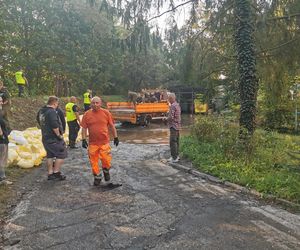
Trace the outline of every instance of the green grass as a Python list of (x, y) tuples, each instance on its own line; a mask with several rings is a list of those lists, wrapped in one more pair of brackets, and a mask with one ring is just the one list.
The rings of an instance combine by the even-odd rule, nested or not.
[(300, 157), (300, 137), (296, 136), (279, 134), (275, 132), (267, 132), (263, 130), (257, 130), (255, 134), (251, 140), (245, 144), (237, 140), (237, 129), (223, 124), (219, 121), (214, 122), (219, 124), (213, 128), (214, 121), (210, 120), (209, 122), (201, 120), (197, 122), (193, 130), (192, 136), (183, 137), (181, 141), (181, 151), (183, 156), (191, 160), (200, 171), (211, 174), (225, 180), (245, 186), (249, 188), (253, 188), (264, 194), (268, 194), (291, 201), (296, 203), (300, 203), (300, 161), (296, 158)]

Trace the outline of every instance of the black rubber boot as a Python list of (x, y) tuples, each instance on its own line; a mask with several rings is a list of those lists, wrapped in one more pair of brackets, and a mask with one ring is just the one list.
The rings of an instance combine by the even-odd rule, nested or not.
[(99, 186), (102, 180), (102, 176), (100, 173), (99, 175), (95, 175), (94, 178), (94, 186)]
[(110, 178), (109, 169), (103, 169), (104, 177), (105, 181), (110, 181)]
[(65, 180), (66, 178), (66, 176), (60, 172), (56, 172), (58, 173), (53, 173), (53, 174), (57, 180)]

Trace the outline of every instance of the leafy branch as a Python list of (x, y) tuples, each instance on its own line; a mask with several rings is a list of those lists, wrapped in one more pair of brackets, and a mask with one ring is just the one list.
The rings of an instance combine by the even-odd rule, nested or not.
[(183, 3), (173, 7), (173, 8), (170, 9), (164, 12), (163, 12), (156, 16), (150, 18), (146, 21), (148, 22), (152, 21), (152, 20), (160, 17), (164, 15), (177, 9), (178, 8), (183, 6), (192, 2), (194, 2), (197, 0), (190, 0), (188, 1)]

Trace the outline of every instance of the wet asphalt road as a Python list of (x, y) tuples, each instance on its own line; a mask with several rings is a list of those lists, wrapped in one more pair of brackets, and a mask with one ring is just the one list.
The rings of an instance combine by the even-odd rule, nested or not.
[(258, 249), (300, 249), (300, 216), (272, 206), (262, 204), (254, 199), (240, 194), (233, 190), (204, 181), (189, 174), (175, 169), (168, 165), (161, 162), (161, 157), (168, 149), (167, 145), (135, 144), (121, 143), (118, 148), (113, 148), (113, 167), (111, 171), (112, 181), (116, 183), (123, 183), (122, 187), (110, 190), (104, 186), (98, 187), (91, 186), (93, 179), (87, 161), (86, 151), (80, 149), (71, 151), (63, 169), (67, 176), (67, 180), (62, 182), (52, 182), (45, 179), (45, 167), (35, 169), (30, 178), (23, 180), (23, 185), (27, 187), (22, 200), (17, 204), (10, 217), (5, 228), (6, 245), (5, 249), (155, 249)]

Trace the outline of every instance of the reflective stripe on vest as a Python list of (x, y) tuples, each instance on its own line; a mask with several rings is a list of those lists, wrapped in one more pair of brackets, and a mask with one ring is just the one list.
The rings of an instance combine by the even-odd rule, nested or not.
[(76, 104), (72, 103), (67, 103), (65, 107), (66, 110), (66, 114), (67, 122), (73, 121), (77, 119), (74, 111), (73, 110), (73, 106)]
[(25, 85), (25, 80), (22, 75), (23, 74), (22, 71), (17, 71), (15, 74), (15, 76), (17, 84), (20, 84)]
[(84, 93), (83, 97), (84, 95), (84, 104), (90, 104), (91, 103), (90, 96), (89, 98), (90, 94), (91, 93), (87, 92), (85, 93)]

